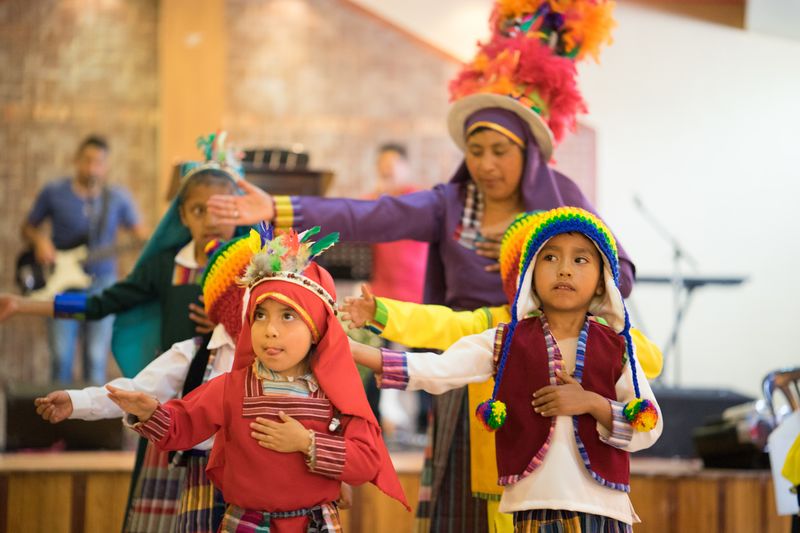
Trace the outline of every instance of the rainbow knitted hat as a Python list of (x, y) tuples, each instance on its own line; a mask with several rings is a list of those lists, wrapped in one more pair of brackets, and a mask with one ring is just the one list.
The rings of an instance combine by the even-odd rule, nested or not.
[(499, 261), (503, 288), (510, 305), (514, 300), (516, 293), (521, 253), (524, 242), (530, 231), (531, 226), (535, 222), (542, 211), (520, 213), (509, 226), (502, 237)]
[[(501, 271), (504, 261), (509, 262), (518, 256), (517, 290), (511, 302), (512, 319), (508, 327), (497, 368), (494, 391), (491, 399), (479, 405), (476, 414), (491, 431), (500, 428), (505, 418), (505, 406), (496, 399), (508, 354), (511, 338), (519, 321), (541, 306), (532, 286), (533, 270), (537, 255), (546, 242), (559, 234), (576, 232), (582, 234), (591, 240), (599, 250), (604, 263), (603, 274), (606, 289), (602, 295), (595, 296), (589, 307), (590, 313), (606, 320), (607, 324), (625, 339), (627, 355), (631, 366), (634, 389), (636, 398), (626, 405), (623, 413), (637, 431), (649, 431), (655, 427), (658, 417), (657, 411), (651, 402), (640, 398), (637, 368), (630, 331), (630, 320), (619, 289), (619, 266), (617, 245), (612, 233), (599, 217), (585, 210), (574, 207), (561, 207), (550, 211), (528, 214), (518, 217), (512, 226), (525, 227), (524, 231), (517, 230), (509, 236), (510, 228), (502, 244), (507, 248), (505, 258), (501, 248)], [(516, 244), (522, 240), (519, 256), (514, 252)], [(512, 267), (506, 266), (509, 273)]]
[(229, 335), (235, 340), (240, 332), (242, 321), (242, 301), (244, 290), (240, 285), (240, 279), (244, 274), (253, 257), (260, 249), (260, 238), (256, 230), (251, 230), (249, 234), (231, 240), (224, 243), (218, 240), (212, 240), (206, 247), (206, 253), (210, 255), (206, 268), (200, 282), (204, 299), (205, 310), (210, 319), (214, 322), (223, 324)]

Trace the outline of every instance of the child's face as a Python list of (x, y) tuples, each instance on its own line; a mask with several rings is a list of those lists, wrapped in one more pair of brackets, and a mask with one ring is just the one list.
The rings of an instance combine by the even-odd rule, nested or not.
[(295, 310), (277, 301), (271, 299), (267, 299), (256, 306), (251, 327), (251, 339), (254, 352), (259, 361), (266, 367), (284, 377), (294, 377), (304, 375), (307, 371), (306, 359), (312, 345), (312, 338), (311, 331)]
[(197, 184), (189, 186), (180, 209), (181, 222), (188, 228), (194, 241), (199, 245), (199, 249), (203, 249), (212, 239), (218, 239), (226, 241), (233, 237), (235, 226), (219, 223), (207, 210), (206, 203), (213, 194), (231, 194), (230, 188), (220, 184)]
[(602, 294), (604, 290), (601, 273), (603, 265), (599, 252), (591, 240), (579, 233), (564, 233), (551, 238), (539, 251), (534, 268), (533, 286), (542, 304), (544, 312), (553, 311), (586, 313), (593, 296)]

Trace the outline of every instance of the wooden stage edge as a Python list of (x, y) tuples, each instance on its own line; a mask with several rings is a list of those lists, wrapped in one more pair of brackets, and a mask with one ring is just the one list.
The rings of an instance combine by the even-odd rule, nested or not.
[[(106, 451), (102, 452), (76, 452), (0, 454), (0, 532), (36, 531), (73, 533), (120, 530), (134, 458), (133, 452)], [(784, 533), (790, 531), (790, 518), (776, 515), (772, 480), (769, 470), (705, 470), (699, 460), (640, 458), (634, 457), (631, 462), (631, 500), (643, 522), (634, 526), (634, 531), (666, 533), (692, 531), (713, 533), (762, 532)], [(354, 508), (342, 513), (345, 530), (352, 533), (412, 531), (413, 515), (370, 485), (354, 489)], [(423, 460), (420, 452), (392, 453), (392, 458), (409, 501), (414, 505), (418, 498), (419, 475)]]

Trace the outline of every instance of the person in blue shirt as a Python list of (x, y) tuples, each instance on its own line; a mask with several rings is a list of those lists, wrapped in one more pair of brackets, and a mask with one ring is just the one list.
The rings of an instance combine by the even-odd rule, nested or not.
[[(71, 249), (86, 244), (90, 251), (111, 248), (116, 244), (119, 229), (127, 230), (138, 240), (144, 240), (147, 236), (134, 202), (125, 188), (107, 183), (109, 145), (103, 137), (92, 135), (82, 140), (76, 152), (74, 176), (61, 178), (46, 185), (39, 193), (22, 227), (22, 234), (31, 245), (37, 262), (44, 265), (53, 264), (58, 251)], [(95, 383), (104, 383), (106, 379), (106, 366), (114, 317), (82, 323), (74, 320), (49, 319), (48, 332), (52, 364), (52, 379), (71, 383), (76, 345), (82, 329), (84, 337), (84, 378)], [(114, 283), (117, 277), (117, 266), (115, 257), (111, 254), (103, 259), (86, 263), (84, 270), (94, 279), (87, 292), (94, 294)], [(43, 231), (46, 220), (50, 222), (51, 231)]]

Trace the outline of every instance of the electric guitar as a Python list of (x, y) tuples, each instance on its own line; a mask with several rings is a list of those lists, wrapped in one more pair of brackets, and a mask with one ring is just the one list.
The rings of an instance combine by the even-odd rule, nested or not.
[(33, 299), (40, 300), (52, 300), (57, 294), (69, 290), (84, 290), (89, 288), (93, 280), (92, 276), (84, 271), (84, 265), (110, 258), (126, 250), (142, 248), (143, 242), (133, 242), (128, 244), (96, 248), (90, 251), (87, 245), (82, 245), (66, 250), (57, 250), (54, 263), (50, 265), (42, 265), (36, 261), (32, 248), (20, 254), (17, 259), (15, 276), (17, 284), (23, 294)]

